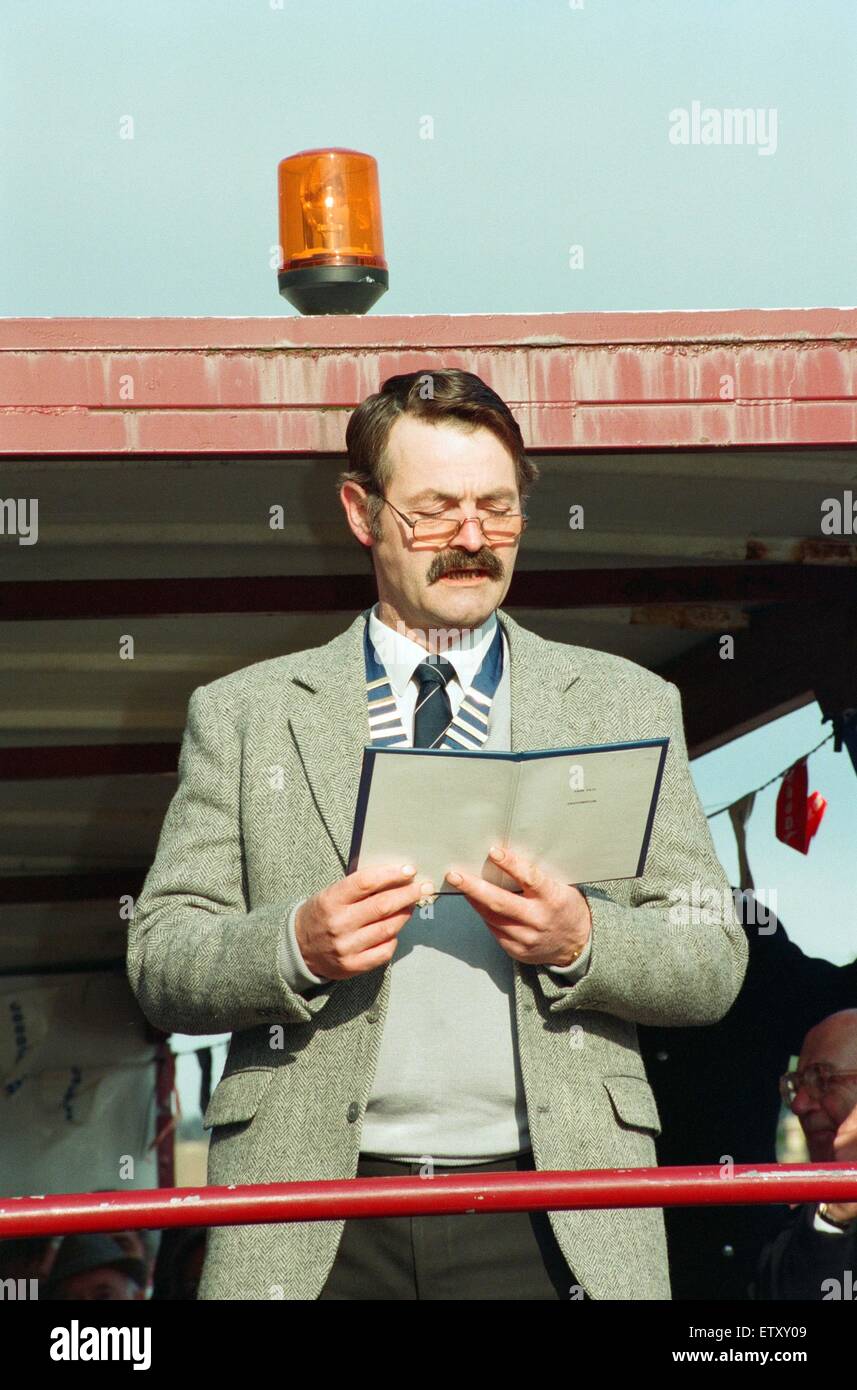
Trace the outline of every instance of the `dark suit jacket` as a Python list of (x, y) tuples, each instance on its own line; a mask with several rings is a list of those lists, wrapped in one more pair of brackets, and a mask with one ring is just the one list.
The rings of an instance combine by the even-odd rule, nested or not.
[(816, 1231), (813, 1226), (814, 1204), (805, 1202), (790, 1215), (785, 1228), (765, 1247), (751, 1292), (758, 1300), (798, 1300), (821, 1301), (844, 1298), (850, 1300), (857, 1298), (857, 1228), (841, 1235)]
[[(734, 1004), (719, 1024), (678, 1029), (644, 1025), (639, 1028), (640, 1048), (662, 1120), (662, 1132), (657, 1142), (658, 1162), (662, 1166), (716, 1164), (727, 1154), (737, 1163), (776, 1163), (776, 1133), (780, 1110), (778, 1079), (788, 1068), (790, 1056), (799, 1054), (807, 1030), (832, 1012), (857, 1005), (857, 961), (843, 967), (804, 954), (788, 937), (784, 927), (771, 916), (775, 931), (767, 935), (746, 921), (748, 900), (745, 896), (738, 914), (747, 935), (749, 958), (745, 981)], [(788, 1206), (778, 1205), (665, 1208), (673, 1299), (746, 1299), (762, 1246), (778, 1232), (788, 1217)]]

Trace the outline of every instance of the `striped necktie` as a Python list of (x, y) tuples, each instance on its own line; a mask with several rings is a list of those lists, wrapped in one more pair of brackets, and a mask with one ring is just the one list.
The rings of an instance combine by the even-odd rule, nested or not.
[[(447, 728), (440, 744), (435, 746), (447, 751), (476, 751), (486, 743), (492, 704), (503, 673), (504, 655), (499, 621), (488, 650), (471, 684), (465, 691), (454, 718)], [(370, 638), (369, 609), (364, 611), (364, 656), (366, 680), (369, 746), (402, 750), (415, 746), (400, 717), (396, 699), (386, 671)], [(435, 656), (424, 664), (436, 671), (441, 662), (441, 671), (447, 664), (445, 658)], [(453, 670), (445, 673), (446, 679), (455, 674)], [(449, 697), (440, 693), (435, 699)]]
[(452, 664), (442, 657), (436, 657), (431, 661), (421, 662), (416, 667), (414, 677), (418, 683), (418, 694), (415, 710), (413, 748), (433, 748), (439, 743), (452, 719), (451, 705), (446, 689), (447, 682), (456, 674)]

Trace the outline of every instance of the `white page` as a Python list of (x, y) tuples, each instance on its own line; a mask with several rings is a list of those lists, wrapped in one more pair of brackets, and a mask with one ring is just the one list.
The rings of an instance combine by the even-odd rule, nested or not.
[(662, 750), (660, 746), (568, 753), (522, 761), (508, 845), (532, 857), (551, 876), (562, 882), (578, 884), (636, 876)]
[(444, 883), (445, 874), (453, 864), (484, 877), (492, 863), (485, 860), (490, 846), (502, 838), (518, 765), (511, 759), (476, 753), (418, 750), (375, 750), (372, 782), (358, 861), (360, 867), (411, 864), (417, 867), (416, 881), (432, 880), (435, 892), (453, 892), (452, 886)]
[[(486, 857), (491, 844), (505, 844), (540, 863), (550, 875), (565, 883), (592, 883), (636, 875), (662, 750), (660, 743), (652, 747), (614, 748), (592, 752), (557, 751), (519, 760), (481, 753), (375, 750), (371, 786), (358, 860), (359, 867), (414, 863), (419, 880), (432, 880), (435, 891), (455, 892), (443, 879), (453, 864), (515, 891), (520, 886)], [(575, 768), (584, 785), (577, 790), (570, 774)]]

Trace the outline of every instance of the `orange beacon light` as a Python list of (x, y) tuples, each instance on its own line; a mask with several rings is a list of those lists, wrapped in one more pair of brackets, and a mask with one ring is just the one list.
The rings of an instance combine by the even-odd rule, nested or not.
[(372, 156), (345, 148), (308, 149), (281, 160), (278, 167), (279, 227), (281, 262), (278, 272), (279, 292), (302, 314), (363, 314), (387, 291), (389, 280), (384, 251), (377, 163)]

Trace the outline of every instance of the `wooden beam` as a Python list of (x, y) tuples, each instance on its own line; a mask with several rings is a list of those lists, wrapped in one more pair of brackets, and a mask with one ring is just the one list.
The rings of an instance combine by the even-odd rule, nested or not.
[(530, 450), (774, 447), (852, 444), (857, 436), (857, 309), (378, 317), (370, 315), (224, 319), (0, 319), (0, 370), (4, 403), (0, 408), (0, 454), (41, 459), (66, 455), (276, 455), (343, 451), (346, 420), (358, 403), (388, 376), (455, 365), (480, 375), (510, 405)]
[[(340, 613), (347, 616), (373, 604), (378, 594), (373, 574), (317, 575), (141, 579), (25, 581), (0, 584), (0, 619), (7, 621), (82, 619), (210, 613)], [(517, 570), (503, 607), (545, 609), (619, 607), (642, 607), (648, 604), (750, 603), (805, 602), (832, 604), (857, 601), (857, 567), (842, 565), (816, 565), (760, 564), (557, 570)]]
[(0, 905), (35, 903), (108, 900), (115, 901), (126, 895), (136, 898), (143, 887), (147, 869), (133, 867), (126, 870), (81, 874), (0, 876)]
[(31, 780), (106, 776), (176, 774), (180, 742), (149, 742), (78, 745), (45, 745), (0, 748), (0, 777), (4, 780)]

